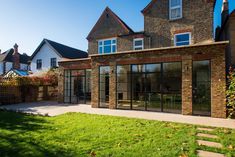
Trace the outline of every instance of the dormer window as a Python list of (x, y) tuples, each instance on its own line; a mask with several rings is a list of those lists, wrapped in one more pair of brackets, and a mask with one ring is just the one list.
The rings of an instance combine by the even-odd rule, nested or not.
[(143, 50), (144, 48), (144, 42), (143, 38), (136, 38), (135, 40), (134, 38), (133, 45), (133, 49), (136, 50)]
[(185, 33), (175, 34), (174, 39), (174, 44), (175, 46), (179, 46), (190, 45), (191, 43), (191, 34), (192, 33), (189, 32)]
[(182, 0), (169, 0), (169, 19), (172, 20), (178, 19), (182, 18)]
[(115, 53), (117, 50), (117, 42), (116, 38), (112, 38), (112, 39), (99, 40), (98, 43), (98, 53), (100, 54), (104, 54)]

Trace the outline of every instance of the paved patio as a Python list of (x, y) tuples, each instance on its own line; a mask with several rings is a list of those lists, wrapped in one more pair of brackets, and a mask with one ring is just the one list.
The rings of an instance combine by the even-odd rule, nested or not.
[(187, 116), (176, 114), (165, 113), (153, 112), (143, 111), (123, 110), (119, 110), (101, 109), (93, 108), (92, 109), (90, 105), (76, 104), (59, 104), (56, 102), (38, 102), (34, 103), (29, 103), (12, 105), (0, 106), (0, 108), (10, 110), (16, 111), (20, 111), (25, 113), (40, 114), (44, 115), (55, 116), (63, 114), (69, 112), (76, 112), (92, 114), (106, 115), (117, 116), (133, 118), (137, 118), (151, 120), (155, 120), (171, 122), (183, 123), (190, 124), (200, 125), (204, 126), (219, 127), (235, 129), (235, 120), (227, 119), (223, 119), (206, 117), (192, 116)]

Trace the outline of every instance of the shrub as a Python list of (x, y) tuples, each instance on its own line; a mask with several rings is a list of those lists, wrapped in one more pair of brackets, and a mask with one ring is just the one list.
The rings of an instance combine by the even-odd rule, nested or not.
[(228, 114), (229, 118), (234, 117), (235, 117), (235, 70), (234, 68), (230, 68), (229, 76), (228, 77), (228, 81), (229, 85), (227, 91), (226, 90), (227, 100), (227, 104)]
[(43, 75), (35, 76), (20, 77), (16, 77), (0, 79), (0, 83), (3, 85), (16, 86), (25, 86), (29, 85), (38, 86), (48, 85), (57, 86), (58, 82), (58, 70), (56, 69), (52, 69), (50, 70), (44, 74)]

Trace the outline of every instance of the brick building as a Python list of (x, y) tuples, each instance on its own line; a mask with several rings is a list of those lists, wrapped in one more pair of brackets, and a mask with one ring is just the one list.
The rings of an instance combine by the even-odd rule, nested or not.
[(135, 32), (110, 9), (106, 8), (97, 22), (87, 37), (89, 57), (85, 59), (69, 60), (64, 60), (59, 63), (61, 71), (59, 82), (59, 101), (69, 103), (87, 103), (96, 108), (101, 107), (113, 109), (143, 110), (152, 111), (178, 113), (186, 115), (199, 115), (226, 118), (226, 112), (225, 89), (226, 84), (225, 73), (225, 49), (228, 43), (226, 42), (213, 42), (213, 17), (214, 1), (202, 0), (152, 0), (142, 11), (144, 18), (144, 31), (140, 32)]
[(228, 70), (230, 66), (235, 66), (235, 10), (233, 10), (230, 14), (229, 11), (229, 4), (228, 0), (223, 0), (223, 5), (221, 15), (221, 27), (217, 27), (216, 32), (216, 41), (230, 41), (229, 44), (229, 45), (226, 49), (226, 69)]

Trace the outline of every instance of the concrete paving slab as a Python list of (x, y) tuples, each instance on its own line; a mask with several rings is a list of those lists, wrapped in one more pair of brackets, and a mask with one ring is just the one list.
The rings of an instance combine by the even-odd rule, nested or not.
[(215, 130), (211, 128), (197, 128), (197, 130), (204, 131), (213, 132)]
[(53, 116), (57, 116), (65, 113), (72, 112), (77, 112), (91, 114), (106, 115), (124, 117), (132, 118), (136, 118), (150, 120), (156, 120), (160, 121), (173, 122), (198, 125), (203, 126), (204, 126), (228, 128), (235, 129), (235, 120), (206, 117), (194, 116), (186, 116), (179, 114), (164, 113), (158, 112), (141, 111), (127, 110), (119, 110), (115, 109), (115, 110), (99, 108), (93, 108), (89, 105), (81, 104), (60, 104), (56, 102), (36, 102), (32, 103), (25, 103), (12, 105), (0, 106), (0, 108), (10, 110), (19, 111), (27, 113), (38, 114)]
[(203, 137), (215, 139), (218, 139), (218, 136), (209, 134), (199, 133), (196, 135), (199, 137)]
[(199, 146), (203, 145), (204, 146), (218, 148), (222, 148), (223, 147), (220, 143), (207, 141), (201, 140), (197, 140), (197, 142)]
[(197, 153), (199, 157), (225, 157), (225, 155), (223, 154), (211, 152), (200, 150), (198, 150)]

